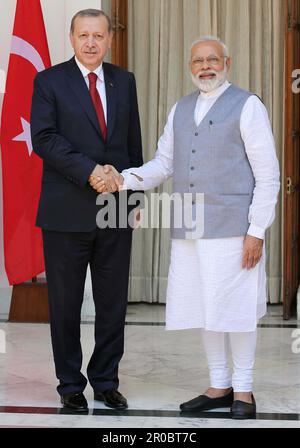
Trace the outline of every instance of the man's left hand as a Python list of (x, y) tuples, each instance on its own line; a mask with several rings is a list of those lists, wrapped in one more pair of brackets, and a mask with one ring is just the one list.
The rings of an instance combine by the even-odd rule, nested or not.
[(243, 253), (243, 269), (247, 269), (249, 270), (255, 268), (255, 267), (261, 259), (262, 255), (264, 240), (248, 235), (245, 238), (244, 242)]

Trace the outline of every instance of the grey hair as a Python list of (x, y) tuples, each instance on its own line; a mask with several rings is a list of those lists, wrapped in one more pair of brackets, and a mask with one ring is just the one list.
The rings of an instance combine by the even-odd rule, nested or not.
[(229, 53), (227, 45), (218, 37), (210, 35), (206, 35), (201, 37), (192, 43), (191, 50), (196, 45), (202, 42), (212, 41), (216, 41), (217, 42), (222, 46), (224, 54), (224, 57), (229, 57)]
[(101, 16), (106, 18), (108, 23), (108, 30), (110, 34), (113, 30), (112, 26), (112, 22), (110, 18), (104, 11), (96, 9), (86, 9), (78, 12), (73, 16), (71, 23), (70, 31), (72, 35), (74, 32), (75, 24), (75, 20), (79, 17), (101, 17)]

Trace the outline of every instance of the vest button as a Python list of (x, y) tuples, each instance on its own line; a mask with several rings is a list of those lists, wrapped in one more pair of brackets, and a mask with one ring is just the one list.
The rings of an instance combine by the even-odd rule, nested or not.
[(192, 172), (195, 168), (193, 167), (191, 167)]
[(199, 135), (197, 131), (195, 134), (195, 136), (198, 136)]
[(190, 187), (193, 188), (194, 186), (194, 184), (190, 184)]
[(195, 205), (196, 203), (194, 199), (192, 202), (192, 205)]
[(195, 148), (194, 150), (193, 148), (192, 153), (195, 154), (196, 152)]

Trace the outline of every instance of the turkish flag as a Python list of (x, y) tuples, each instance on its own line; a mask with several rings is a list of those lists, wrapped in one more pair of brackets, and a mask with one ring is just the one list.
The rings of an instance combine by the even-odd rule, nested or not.
[(40, 0), (17, 0), (16, 10), (11, 49), (2, 113), (0, 137), (2, 154), (3, 202), (5, 267), (10, 285), (24, 282), (44, 271), (44, 262), (41, 230), (35, 226), (36, 215), (41, 186), (42, 166), (42, 161), (32, 150), (32, 146), (30, 134), (30, 113), (33, 88), (33, 83), (36, 73), (50, 66), (50, 59)]

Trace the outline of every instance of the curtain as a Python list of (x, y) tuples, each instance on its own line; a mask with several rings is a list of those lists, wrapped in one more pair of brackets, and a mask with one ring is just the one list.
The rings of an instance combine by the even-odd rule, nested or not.
[[(164, 128), (169, 111), (179, 98), (195, 89), (190, 79), (188, 65), (191, 43), (199, 37), (206, 34), (218, 35), (228, 45), (233, 61), (230, 77), (230, 81), (259, 95), (268, 109), (276, 142), (278, 158), (282, 163), (283, 153), (284, 52), (284, 0), (129, 0), (129, 41), (128, 45), (129, 59), (129, 68), (136, 76), (143, 137), (144, 161), (151, 160), (156, 150), (157, 142)], [(135, 302), (142, 301), (164, 303), (170, 254), (170, 235), (168, 230), (155, 229), (142, 229), (135, 231), (134, 236), (129, 289), (129, 300)], [(282, 276), (282, 201), (280, 200), (277, 209), (276, 219), (266, 238), (269, 300), (272, 304), (281, 302)], [(171, 192), (171, 180), (158, 188), (156, 192)]]
[[(111, 4), (111, 0), (101, 0), (101, 10), (105, 12), (108, 16), (112, 18)], [(107, 62), (111, 62), (111, 52), (109, 51), (105, 57), (104, 61)]]

